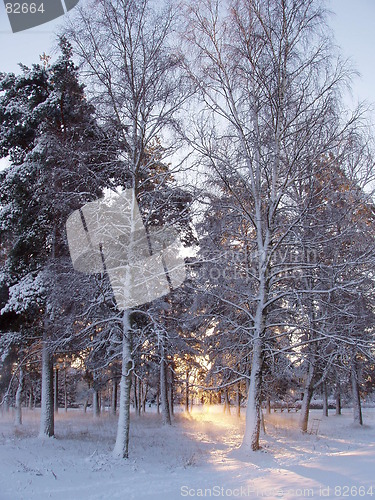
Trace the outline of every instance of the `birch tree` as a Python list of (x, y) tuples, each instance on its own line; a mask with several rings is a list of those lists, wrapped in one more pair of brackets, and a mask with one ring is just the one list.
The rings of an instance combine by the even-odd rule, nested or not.
[[(168, 7), (161, 7), (148, 0), (98, 0), (76, 10), (77, 15), (66, 29), (67, 36), (74, 46), (76, 54), (82, 63), (82, 74), (86, 81), (101, 118), (111, 132), (117, 147), (120, 167), (114, 180), (114, 186), (119, 185), (133, 189), (135, 194), (134, 203), (139, 202), (142, 210), (142, 195), (149, 190), (147, 186), (150, 167), (161, 163), (176, 150), (176, 141), (173, 131), (180, 108), (187, 96), (186, 86), (180, 76), (179, 67), (179, 57), (171, 49), (171, 40), (176, 11)], [(130, 392), (133, 366), (132, 355), (133, 333), (131, 309), (123, 312), (122, 327), (122, 372), (120, 386), (119, 417), (116, 442), (114, 454), (126, 458), (128, 454)], [(158, 174), (158, 192), (164, 188), (171, 173), (161, 169)], [(155, 198), (152, 191), (148, 206), (153, 211), (152, 203)], [(144, 216), (146, 227), (149, 214), (146, 209)], [(154, 148), (159, 140), (163, 148)], [(170, 203), (170, 196), (166, 196), (166, 204)], [(161, 214), (164, 207), (159, 205), (158, 210)]]
[[(201, 108), (200, 120), (190, 126), (189, 139), (218, 184), (231, 193), (233, 210), (241, 216), (253, 238), (254, 290), (249, 294), (248, 301), (255, 305), (248, 312), (251, 316), (252, 326), (248, 333), (251, 346), (251, 370), (246, 416), (246, 428), (243, 444), (246, 449), (259, 450), (260, 412), (262, 385), (262, 370), (267, 343), (272, 328), (277, 326), (270, 313), (289, 294), (281, 284), (286, 279), (285, 267), (278, 254), (293, 238), (293, 229), (302, 216), (291, 198), (291, 187), (308, 176), (321, 157), (328, 152), (340, 135), (343, 125), (337, 113), (339, 106), (338, 95), (342, 84), (347, 82), (348, 74), (341, 61), (333, 58), (322, 3), (309, 0), (221, 1), (208, 0), (187, 6), (187, 43), (195, 48), (190, 57), (189, 71), (200, 92), (205, 107)], [(244, 200), (240, 195), (238, 187), (247, 193)]]

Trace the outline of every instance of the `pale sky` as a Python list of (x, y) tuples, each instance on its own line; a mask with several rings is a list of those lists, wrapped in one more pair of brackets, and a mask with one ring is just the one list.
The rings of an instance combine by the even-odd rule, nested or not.
[[(328, 0), (327, 5), (334, 13), (331, 17), (331, 24), (334, 30), (337, 44), (342, 47), (344, 56), (351, 58), (356, 68), (360, 72), (361, 76), (355, 80), (353, 90), (354, 100), (367, 100), (375, 103), (375, 0)], [(3, 2), (0, 0), (0, 71), (7, 72), (19, 72), (17, 63), (21, 62), (29, 66), (33, 63), (39, 62), (39, 55), (45, 52), (50, 55), (56, 38), (53, 30), (61, 23), (62, 18), (41, 26), (23, 32), (12, 34), (6, 14)]]

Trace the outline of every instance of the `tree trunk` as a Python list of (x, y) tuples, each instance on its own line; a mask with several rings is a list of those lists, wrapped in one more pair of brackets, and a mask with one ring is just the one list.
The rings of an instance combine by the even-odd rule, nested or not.
[(341, 409), (342, 411), (341, 402), (341, 388), (339, 379), (337, 379), (336, 386), (335, 396), (336, 402), (336, 415), (341, 415)]
[(263, 433), (266, 434), (265, 422), (263, 412), (261, 406), (260, 408), (260, 412), (261, 426)]
[(363, 420), (362, 415), (360, 395), (359, 388), (357, 370), (356, 362), (354, 358), (352, 362), (351, 373), (352, 396), (353, 406), (353, 410), (354, 422), (359, 425), (363, 425)]
[(160, 381), (158, 384), (156, 397), (157, 409), (157, 414), (160, 414)]
[(99, 393), (99, 392), (95, 387), (93, 390), (93, 405), (92, 403), (93, 409), (93, 417), (98, 418), (100, 415)]
[(315, 346), (311, 353), (312, 359), (308, 361), (309, 365), (308, 366), (307, 375), (304, 389), (303, 402), (302, 400), (300, 423), (300, 428), (302, 432), (307, 432), (310, 406), (310, 404), (313, 394), (314, 389), (313, 386), (313, 381), (315, 373)]
[(24, 379), (23, 378), (23, 371), (22, 367), (20, 367), (19, 372), (19, 380), (17, 389), (16, 393), (15, 406), (16, 413), (15, 414), (15, 424), (18, 425), (22, 425), (22, 396)]
[(9, 397), (8, 388), (4, 396), (3, 403), (3, 408), (5, 413), (8, 413), (9, 411)]
[(240, 381), (238, 381), (237, 386), (237, 417), (240, 418), (241, 412), (241, 386)]
[(266, 401), (266, 412), (268, 415), (271, 414), (271, 402), (269, 396)]
[(323, 382), (322, 386), (323, 404), (323, 416), (328, 417), (328, 397), (327, 386), (326, 382)]
[(142, 411), (142, 381), (140, 377), (137, 377), (136, 381), (137, 385), (137, 392), (138, 396), (137, 405), (137, 411), (139, 416), (141, 415)]
[(261, 393), (262, 371), (262, 339), (259, 337), (254, 340), (252, 361), (249, 391), (246, 412), (246, 426), (242, 446), (253, 451), (257, 451), (260, 447), (259, 443), (260, 431), (260, 407)]
[(29, 410), (32, 410), (33, 408), (33, 390), (34, 389), (30, 388), (29, 397), (28, 406)]
[(130, 395), (132, 379), (133, 362), (132, 361), (132, 333), (130, 321), (130, 310), (125, 310), (123, 316), (123, 327), (122, 350), (122, 368), (120, 386), (119, 415), (116, 442), (114, 449), (114, 455), (123, 458), (128, 458), (129, 448), (130, 413)]
[(133, 407), (135, 410), (137, 414), (139, 414), (138, 409), (138, 377), (133, 372), (134, 384), (134, 402)]
[(174, 414), (174, 375), (173, 364), (172, 362), (172, 366), (170, 369), (170, 376), (169, 395), (169, 407), (170, 415), (173, 416)]
[(146, 404), (147, 398), (148, 386), (147, 379), (144, 385), (142, 382), (142, 408), (144, 414), (146, 411)]
[(67, 389), (67, 385), (66, 372), (66, 366), (64, 366), (64, 408), (66, 413), (68, 409)]
[(230, 416), (230, 400), (228, 390), (228, 388), (225, 388), (225, 392), (224, 393), (225, 397), (224, 412), (225, 414), (226, 410)]
[(116, 415), (117, 403), (117, 396), (118, 386), (116, 378), (113, 378), (112, 383), (112, 403), (111, 408), (112, 406), (112, 414), (115, 415)]
[(56, 367), (54, 371), (54, 409), (55, 413), (58, 413), (58, 368)]
[(189, 410), (189, 372), (190, 371), (186, 370), (186, 381), (185, 386), (186, 384), (185, 391), (185, 410), (188, 414)]
[(309, 414), (310, 404), (313, 393), (313, 389), (311, 385), (305, 389), (302, 403), (301, 410), (300, 429), (304, 432), (307, 432), (308, 428), (308, 424)]
[(164, 359), (165, 354), (164, 347), (163, 343), (161, 343), (161, 351), (160, 374), (160, 390), (161, 394), (162, 414), (162, 418), (163, 424), (167, 425), (171, 425), (171, 418), (169, 408), (168, 396), (167, 377), (167, 368), (165, 358)]
[(54, 404), (53, 381), (53, 358), (49, 351), (47, 334), (44, 333), (42, 352), (42, 378), (41, 401), (41, 413), (40, 430), (39, 437), (50, 437), (54, 436)]

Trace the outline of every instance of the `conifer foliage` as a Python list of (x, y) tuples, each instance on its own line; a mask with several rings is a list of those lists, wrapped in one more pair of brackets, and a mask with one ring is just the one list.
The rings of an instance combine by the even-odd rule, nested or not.
[[(63, 36), (59, 43), (61, 54), (55, 63), (49, 65), (49, 58), (45, 56), (40, 64), (36, 64), (30, 69), (23, 65), (21, 75), (2, 74), (0, 81), (0, 144), (1, 156), (9, 158), (9, 166), (0, 174), (0, 218), (1, 238), (6, 248), (1, 283), (9, 296), (5, 311), (32, 315), (31, 325), (36, 339), (42, 339), (43, 353), (43, 371), (42, 404), (45, 408), (45, 421), (41, 429), (42, 434), (53, 435), (52, 384), (52, 343), (55, 321), (67, 307), (66, 289), (72, 286), (72, 273), (65, 231), (65, 221), (72, 211), (81, 207), (86, 202), (99, 197), (106, 180), (107, 170), (103, 170), (103, 162), (109, 158), (105, 135), (96, 124), (93, 107), (86, 102), (83, 86), (79, 83), (77, 69), (73, 63), (71, 46)], [(59, 293), (55, 288), (55, 282), (59, 282)]]

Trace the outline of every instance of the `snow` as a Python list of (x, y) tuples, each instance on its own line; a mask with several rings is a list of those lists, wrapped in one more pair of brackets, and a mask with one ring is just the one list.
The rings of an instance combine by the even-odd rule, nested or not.
[(0, 171), (4, 170), (9, 167), (10, 163), (9, 157), (5, 157), (7, 158), (0, 158)]
[(153, 410), (141, 417), (131, 414), (129, 459), (116, 459), (112, 454), (116, 433), (116, 418), (104, 411), (100, 419), (93, 419), (90, 413), (84, 414), (82, 410), (60, 411), (56, 418), (56, 438), (38, 439), (39, 410), (23, 410), (23, 425), (15, 427), (13, 413), (0, 415), (0, 500), (37, 499), (164, 499), (214, 497), (286, 499), (315, 498), (371, 498), (375, 466), (375, 409), (364, 409), (364, 427), (354, 426), (351, 410), (345, 409), (342, 416), (321, 417), (322, 410), (313, 410), (310, 417), (321, 419), (318, 435), (301, 434), (297, 427), (299, 414), (276, 413), (265, 417), (267, 435), (261, 435), (262, 451), (246, 453), (240, 446), (245, 424), (243, 416), (239, 422), (235, 415), (224, 415), (222, 407), (196, 407), (191, 417), (179, 411), (172, 426), (161, 426), (161, 417)]

